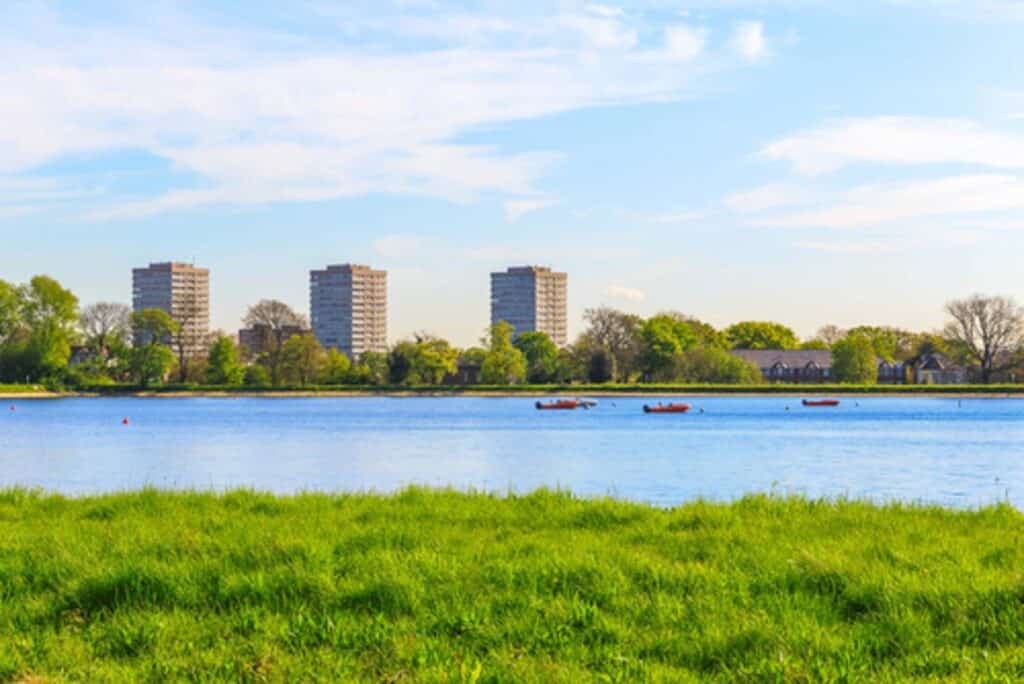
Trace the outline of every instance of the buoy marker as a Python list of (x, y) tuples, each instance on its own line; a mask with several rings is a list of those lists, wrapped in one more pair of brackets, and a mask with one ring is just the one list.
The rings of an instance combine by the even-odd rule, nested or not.
[(123, 425), (128, 425), (129, 423), (129, 419), (126, 417), (121, 421)]

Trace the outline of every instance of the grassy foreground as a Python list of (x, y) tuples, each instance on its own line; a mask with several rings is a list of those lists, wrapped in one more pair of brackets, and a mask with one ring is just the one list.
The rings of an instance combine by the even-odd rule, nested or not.
[(411, 489), (390, 498), (368, 495), (275, 497), (243, 491), (221, 495), (151, 491), (73, 500), (17, 490), (0, 493), (0, 681), (545, 681), (688, 681), (692, 680), (855, 681), (955, 680), (1018, 681), (1024, 677), (1024, 516), (1006, 505), (964, 513), (935, 508), (753, 497), (730, 504), (693, 503), (672, 510), (544, 492), (509, 498)]

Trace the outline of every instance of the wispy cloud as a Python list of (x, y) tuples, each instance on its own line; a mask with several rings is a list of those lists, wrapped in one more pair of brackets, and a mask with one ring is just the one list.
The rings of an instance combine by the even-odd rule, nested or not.
[(769, 52), (763, 25), (759, 22), (748, 21), (737, 24), (734, 30), (731, 45), (734, 51), (748, 60), (755, 61), (767, 56)]
[(723, 201), (726, 206), (735, 211), (742, 213), (756, 213), (770, 209), (802, 203), (810, 197), (808, 190), (799, 186), (788, 184), (770, 184), (746, 191), (734, 193), (726, 196)]
[[(537, 184), (558, 155), (548, 150), (514, 154), (487, 146), (455, 142), (464, 134), (488, 125), (542, 117), (588, 107), (668, 101), (686, 96), (703, 71), (695, 59), (706, 49), (702, 29), (679, 25), (658, 28), (664, 49), (641, 43), (632, 18), (616, 8), (594, 5), (528, 15), (488, 10), (471, 15), (439, 6), (436, 12), (399, 12), (392, 26), (388, 12), (367, 17), (333, 5), (341, 31), (329, 41), (262, 29), (222, 31), (180, 10), (159, 21), (135, 14), (133, 19), (89, 29), (53, 12), (11, 13), (0, 32), (0, 57), (8, 66), (0, 72), (4, 124), (0, 129), (0, 174), (17, 174), (69, 155), (96, 155), (115, 150), (144, 150), (171, 163), (179, 174), (158, 194), (136, 196), (92, 212), (93, 219), (129, 217), (208, 204), (319, 200), (376, 192), (432, 196), (463, 203), (490, 191), (510, 198), (513, 216), (537, 194)], [(377, 36), (382, 28), (389, 29), (384, 47), (363, 35)], [(297, 12), (292, 27), (317, 19)], [(429, 35), (436, 41), (424, 46), (418, 38)]]
[(975, 121), (959, 119), (942, 119), (919, 117), (876, 117), (841, 120), (770, 143), (762, 150), (765, 158), (789, 162), (801, 173), (810, 175), (825, 174), (856, 163), (880, 163), (906, 165), (949, 163), (969, 164), (1003, 169), (1024, 168), (1024, 136), (992, 130)]
[(690, 210), (648, 214), (643, 213), (635, 214), (636, 218), (646, 223), (657, 224), (681, 224), (692, 223), (703, 220), (708, 216), (708, 212), (704, 211)]
[(636, 288), (626, 287), (618, 285), (612, 285), (605, 289), (604, 293), (609, 299), (618, 300), (622, 300), (632, 302), (639, 302), (644, 300), (646, 296), (644, 291)]
[(559, 204), (558, 199), (523, 199), (507, 201), (504, 203), (504, 207), (507, 219), (512, 222), (516, 221), (527, 214), (542, 210)]

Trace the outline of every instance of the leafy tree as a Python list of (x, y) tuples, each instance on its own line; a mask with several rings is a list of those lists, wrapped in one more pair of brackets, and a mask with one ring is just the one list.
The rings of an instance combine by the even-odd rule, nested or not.
[(764, 380), (759, 368), (751, 362), (745, 361), (721, 349), (700, 348), (684, 352), (676, 358), (676, 377), (692, 383), (735, 384), (759, 384)]
[(247, 386), (256, 387), (265, 387), (271, 385), (269, 374), (265, 367), (257, 364), (248, 366), (245, 370), (243, 383)]
[(301, 334), (290, 337), (281, 348), (281, 371), (283, 379), (291, 384), (306, 385), (314, 383), (320, 376), (326, 359), (326, 352), (316, 337), (311, 334)]
[(290, 337), (306, 326), (306, 320), (285, 303), (277, 300), (268, 300), (264, 299), (249, 308), (243, 320), (244, 324), (261, 336), (262, 353), (258, 361), (266, 367), (269, 373), (271, 384), (278, 385), (282, 381), (283, 347)]
[(846, 332), (837, 326), (832, 324), (821, 327), (818, 331), (816, 337), (824, 342), (828, 348), (846, 336)]
[(870, 338), (864, 335), (851, 334), (834, 344), (832, 349), (833, 361), (833, 370), (836, 380), (842, 383), (873, 385), (877, 383), (878, 375), (878, 358)]
[(23, 361), (26, 373), (32, 379), (51, 377), (67, 367), (72, 345), (77, 335), (78, 313), (78, 300), (72, 292), (64, 288), (55, 280), (46, 276), (34, 276), (28, 284), (19, 288), (20, 316), (28, 331), (27, 344), (24, 350)]
[(644, 322), (638, 334), (643, 342), (641, 362), (645, 380), (669, 380), (674, 379), (674, 365), (676, 357), (684, 351), (696, 347), (700, 342), (691, 325), (685, 320), (668, 315), (657, 315)]
[(587, 309), (584, 313), (584, 319), (588, 324), (587, 334), (590, 343), (605, 351), (605, 364), (612, 380), (626, 381), (640, 370), (638, 366), (643, 347), (639, 332), (643, 320), (637, 316), (606, 307), (594, 309)]
[(388, 356), (380, 352), (368, 351), (360, 355), (355, 370), (369, 384), (382, 385), (388, 381)]
[(321, 376), (321, 382), (324, 384), (332, 384), (337, 385), (349, 383), (352, 365), (348, 356), (333, 348), (326, 351)]
[(946, 325), (946, 337), (966, 351), (968, 358), (978, 364), (982, 383), (989, 383), (993, 374), (1007, 368), (1012, 364), (1011, 354), (1021, 347), (1024, 334), (1024, 310), (1011, 298), (974, 295), (966, 299), (950, 301), (946, 306), (946, 311), (952, 320)]
[(895, 361), (904, 361), (913, 357), (917, 336), (910, 332), (887, 326), (858, 326), (848, 330), (848, 335), (864, 336), (870, 340), (877, 356), (891, 363)]
[(726, 329), (725, 333), (732, 349), (768, 350), (780, 350), (795, 349), (798, 345), (798, 339), (795, 333), (789, 328), (778, 323), (749, 321), (735, 324)]
[(511, 384), (519, 381), (526, 376), (526, 358), (523, 353), (512, 344), (513, 328), (508, 322), (500, 321), (490, 327), (489, 336), (484, 341), (487, 345), (487, 352), (483, 360), (481, 371), (481, 378), (483, 383), (497, 385)]
[(814, 338), (800, 343), (799, 348), (803, 350), (828, 350), (832, 348), (826, 341), (820, 338)]
[(246, 370), (240, 361), (237, 347), (233, 339), (221, 333), (215, 339), (209, 350), (206, 371), (206, 379), (209, 383), (219, 385), (237, 385), (242, 383), (245, 378)]
[(5, 344), (16, 332), (21, 322), (21, 304), (18, 289), (14, 286), (0, 279), (0, 345)]
[(130, 334), (132, 309), (125, 304), (112, 302), (97, 302), (82, 309), (79, 317), (86, 344), (95, 355), (108, 355), (110, 345), (122, 345), (126, 343)]
[(136, 343), (132, 350), (129, 365), (131, 374), (137, 383), (144, 387), (155, 383), (162, 382), (174, 363), (174, 354), (163, 342), (176, 332), (178, 324), (163, 310), (150, 308), (134, 313), (131, 318), (133, 333), (136, 339)]
[(686, 325), (690, 328), (697, 340), (700, 347), (711, 349), (729, 349), (729, 343), (726, 335), (709, 324), (687, 315), (677, 312), (667, 312), (659, 315), (671, 318)]
[[(559, 352), (558, 348), (546, 333), (538, 331), (520, 333), (513, 342), (513, 346), (522, 353), (526, 361), (526, 377), (529, 383), (550, 383), (556, 380), (558, 368), (557, 368)], [(481, 350), (481, 365), (487, 353)]]

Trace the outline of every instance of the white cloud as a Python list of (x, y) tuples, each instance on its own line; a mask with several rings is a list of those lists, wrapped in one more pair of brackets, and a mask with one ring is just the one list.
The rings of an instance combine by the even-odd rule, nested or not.
[(910, 165), (949, 163), (969, 164), (1003, 169), (1024, 168), (1024, 136), (998, 132), (987, 129), (979, 123), (970, 120), (903, 117), (878, 117), (842, 120), (774, 142), (764, 148), (763, 155), (770, 159), (790, 162), (803, 174), (813, 175), (831, 172), (856, 163), (880, 163)]
[(707, 212), (703, 211), (681, 211), (677, 212), (672, 212), (649, 214), (639, 214), (638, 217), (643, 222), (655, 224), (680, 224), (697, 222), (707, 217)]
[[(754, 225), (792, 228), (825, 228), (848, 229), (866, 228), (930, 217), (965, 216), (1024, 210), (1024, 178), (1014, 176), (989, 174), (945, 177), (939, 179), (864, 186), (852, 189), (830, 206), (777, 216), (765, 217), (754, 221)], [(998, 227), (1001, 216), (974, 219), (991, 227)]]
[(671, 58), (685, 61), (693, 59), (700, 55), (704, 50), (706, 42), (706, 30), (696, 29), (689, 26), (680, 24), (665, 28), (665, 51)]
[(809, 197), (809, 192), (803, 188), (792, 185), (782, 184), (770, 184), (747, 191), (730, 194), (724, 198), (724, 204), (732, 210), (742, 213), (756, 213), (775, 208), (802, 203)]
[(645, 294), (642, 290), (634, 288), (612, 285), (605, 289), (605, 294), (609, 299), (622, 300), (633, 302), (639, 302), (645, 300)]
[(734, 51), (746, 59), (756, 61), (768, 55), (768, 48), (763, 25), (759, 22), (748, 21), (739, 23), (735, 26), (731, 44)]
[[(456, 142), (464, 134), (488, 126), (603, 105), (658, 102), (686, 97), (700, 71), (681, 62), (704, 50), (702, 32), (677, 25), (666, 32), (666, 51), (639, 47), (637, 31), (626, 14), (595, 6), (533, 16), (489, 14), (463, 18), (462, 28), (446, 28), (447, 15), (402, 13), (383, 47), (338, 33), (330, 41), (260, 30), (219, 30), (177, 12), (169, 20), (138, 9), (135, 22), (111, 23), (100, 29), (65, 23), (57, 13), (11, 14), (0, 28), (0, 110), (0, 174), (14, 175), (70, 155), (85, 157), (123, 150), (143, 150), (171, 163), (178, 174), (159, 192), (123, 198), (92, 213), (95, 219), (140, 215), (207, 204), (318, 200), (376, 192), (424, 195), (465, 203), (486, 192), (522, 197), (537, 194), (536, 184), (556, 157), (553, 153), (511, 154), (499, 149)], [(377, 35), (388, 19), (358, 17), (346, 30)], [(422, 47), (420, 37), (432, 34), (440, 43)], [(336, 7), (339, 25), (350, 10)]]
[(557, 205), (560, 201), (553, 199), (522, 199), (506, 201), (504, 205), (507, 220), (514, 222), (526, 214), (534, 212)]

